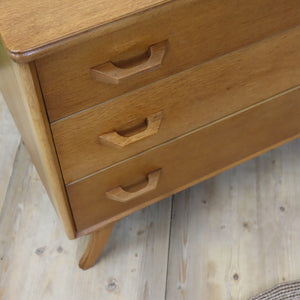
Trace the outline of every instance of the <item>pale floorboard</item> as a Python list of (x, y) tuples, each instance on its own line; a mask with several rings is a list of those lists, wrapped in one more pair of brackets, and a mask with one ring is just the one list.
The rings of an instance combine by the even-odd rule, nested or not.
[(0, 140), (1, 144), (0, 159), (0, 204), (4, 203), (0, 216), (0, 300), (28, 299), (63, 300), (67, 299), (142, 300), (184, 299), (193, 300), (241, 300), (246, 299), (280, 282), (300, 279), (300, 139), (292, 142), (176, 195), (174, 199), (171, 219), (172, 202), (170, 198), (132, 215), (117, 224), (101, 259), (95, 267), (87, 271), (80, 270), (77, 264), (87, 242), (86, 238), (69, 242), (64, 234), (44, 189), (23, 145), (19, 146), (19, 136), (0, 98)]
[(1, 167), (0, 174), (0, 213), (2, 208), (5, 197), (6, 192), (10, 178), (13, 166), (13, 162), (15, 158), (16, 152), (20, 143), (20, 136), (18, 131), (10, 114), (0, 91), (0, 169)]
[(171, 225), (170, 250), (166, 299), (170, 300), (181, 299), (210, 299), (223, 300), (234, 299), (241, 300), (246, 299), (280, 282), (300, 279), (300, 139), (290, 143), (230, 170), (176, 195), (173, 204), (173, 219)]
[(136, 213), (118, 223), (114, 229), (110, 240), (99, 263), (93, 268), (87, 271), (82, 271), (77, 264), (87, 242), (82, 240), (69, 241), (64, 234), (44, 189), (23, 145), (18, 153), (11, 181), (7, 193), (0, 220), (0, 299), (11, 300), (21, 299), (27, 300), (104, 299), (128, 299), (132, 300), (149, 299), (163, 299), (165, 294), (171, 206), (171, 198), (167, 199), (153, 206)]

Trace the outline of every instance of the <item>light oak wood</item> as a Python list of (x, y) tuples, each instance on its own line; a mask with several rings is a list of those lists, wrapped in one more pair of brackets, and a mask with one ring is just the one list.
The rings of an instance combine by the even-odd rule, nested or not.
[(166, 54), (168, 45), (168, 41), (164, 41), (151, 46), (150, 46), (148, 50), (148, 57), (137, 64), (136, 63), (132, 65), (127, 63), (125, 66), (118, 66), (110, 61), (103, 64), (99, 66), (91, 68), (90, 72), (93, 80), (108, 83), (115, 84), (119, 84), (127, 80), (129, 80), (133, 77), (153, 70), (161, 66), (163, 63), (164, 58)]
[(143, 187), (138, 190), (133, 192), (129, 191), (127, 191), (121, 186), (116, 187), (106, 192), (105, 193), (106, 197), (109, 199), (120, 202), (126, 202), (131, 201), (136, 198), (155, 190), (156, 189), (159, 182), (159, 181), (161, 170), (155, 170), (157, 171), (150, 172), (147, 176), (147, 181), (146, 186)]
[(67, 234), (69, 238), (75, 238), (75, 229), (73, 219), (66, 194), (64, 183), (61, 174), (46, 114), (35, 71), (34, 64), (25, 64), (19, 65), (10, 60), (2, 44), (0, 44), (0, 70), (1, 76), (0, 89), (13, 116), (24, 142), (39, 173), (51, 200), (64, 225)]
[[(300, 261), (299, 257), (300, 237), (300, 204), (299, 200), (300, 186), (300, 138), (204, 182), (175, 196), (171, 222), (171, 200), (167, 199), (133, 214), (117, 223), (101, 259), (98, 265), (85, 272), (81, 271), (73, 261), (83, 252), (88, 240), (88, 236), (72, 242), (66, 239), (38, 175), (31, 163), (27, 153), (22, 144), (15, 161), (3, 211), (0, 217), (1, 260), (0, 267), (0, 294), (3, 300), (10, 299), (18, 299), (22, 294), (22, 300), (41, 299), (45, 300), (62, 299), (82, 300), (88, 296), (95, 299), (120, 300), (163, 299), (172, 300), (184, 297), (195, 299), (211, 299), (212, 295), (221, 296), (216, 300), (229, 300), (234, 299), (245, 300), (281, 282), (300, 279)], [(8, 126), (6, 135), (14, 134), (14, 129)], [(5, 138), (3, 148), (9, 147), (10, 142)], [(169, 255), (168, 259), (169, 232), (171, 233)], [(238, 281), (232, 277), (238, 273)], [(0, 175), (4, 171), (0, 167)], [(0, 157), (0, 163), (5, 158)]]
[[(292, 30), (209, 62), (133, 92), (122, 96), (70, 117), (52, 124), (52, 130), (66, 184), (70, 183), (94, 172), (130, 157), (152, 147), (172, 139), (213, 121), (256, 103), (283, 91), (298, 85), (300, 81), (300, 70), (298, 62), (300, 62), (300, 27)], [(164, 116), (158, 133), (121, 149), (114, 149), (100, 144), (98, 138), (99, 134), (115, 131), (125, 131), (140, 126), (149, 115), (164, 111)], [(144, 133), (139, 133), (141, 137)]]
[[(86, 269), (94, 264), (108, 239), (113, 224), (124, 216), (275, 147), (300, 136), (300, 96), (298, 63), (300, 6), (297, 0), (233, 1), (178, 0), (174, 1), (152, 0), (137, 1), (127, 0), (118, 5), (112, 0), (77, 2), (59, 4), (57, 0), (38, 3), (34, 0), (30, 7), (24, 0), (0, 2), (0, 32), (4, 41), (0, 46), (1, 92), (6, 100), (42, 180), (70, 238), (92, 233), (91, 240), (81, 261), (81, 267)], [(111, 112), (106, 106), (109, 102), (118, 115), (118, 100), (122, 109), (124, 99), (135, 106), (130, 112), (125, 110), (126, 122), (104, 131), (104, 126), (97, 128), (97, 135), (91, 137), (92, 144), (103, 147), (118, 146), (118, 154), (99, 157), (99, 152), (89, 153), (77, 148), (76, 152), (85, 155), (85, 160), (79, 160), (73, 176), (64, 181), (49, 122), (54, 126), (79, 116), (89, 123), (85, 129), (90, 129), (91, 120), (85, 115), (105, 105), (104, 115)], [(195, 104), (203, 94), (199, 93), (200, 72), (202, 68), (212, 75), (203, 87), (210, 99), (220, 99), (220, 95), (227, 96), (221, 101), (201, 108)], [(175, 120), (180, 130), (175, 134), (176, 127), (170, 122), (160, 122), (167, 111), (185, 121)], [(162, 140), (155, 143), (161, 124), (172, 128), (174, 136), (167, 130), (162, 130)], [(14, 218), (17, 212), (9, 210), (5, 201), (3, 212)], [(216, 114), (207, 114), (207, 119), (198, 121), (200, 112), (206, 114), (206, 108)], [(255, 46), (256, 51), (244, 56), (235, 55)], [(183, 99), (181, 104), (165, 101), (182, 95)], [(78, 138), (74, 129), (72, 133), (75, 141), (84, 145), (84, 139)], [(151, 297), (146, 284), (142, 298)], [(240, 99), (236, 102), (228, 101), (230, 93)], [(156, 93), (165, 93), (166, 97), (148, 98)], [(76, 128), (84, 127), (84, 123), (77, 119)], [(15, 195), (9, 188), (4, 198)], [(133, 101), (132, 95), (141, 97), (141, 102)], [(93, 162), (94, 154), (103, 165)], [(66, 193), (65, 182), (71, 201), (71, 208)], [(231, 58), (229, 65), (220, 63), (227, 59)], [(196, 98), (185, 100), (187, 93)], [(194, 113), (187, 113), (184, 107), (189, 107)], [(21, 64), (17, 64), (9, 58), (8, 54)], [(158, 106), (158, 102), (165, 103), (166, 107)], [(34, 251), (38, 255), (44, 249)], [(0, 298), (5, 293), (0, 289)], [(254, 54), (262, 57), (253, 59)], [(117, 120), (125, 116), (121, 113)], [(104, 119), (100, 114), (96, 119)], [(231, 62), (232, 70), (227, 69)], [(260, 44), (252, 45), (264, 39)], [(223, 79), (232, 78), (230, 82)]]
[(30, 60), (34, 59), (37, 53), (47, 51), (49, 47), (59, 45), (61, 41), (80, 34), (85, 34), (89, 31), (98, 27), (146, 10), (167, 2), (166, 0), (126, 0), (121, 2), (117, 0), (103, 0), (99, 1), (89, 0), (83, 2), (79, 0), (64, 2), (57, 0), (47, 0), (42, 2), (38, 0), (31, 0), (29, 4), (26, 0), (5, 0), (0, 2), (0, 17), (1, 21), (0, 26), (0, 31), (7, 48), (11, 53), (12, 57), (24, 61), (30, 56)]
[[(114, 22), (107, 27), (116, 26), (109, 32), (95, 39), (90, 39), (85, 43), (80, 43), (36, 61), (45, 99), (51, 122), (59, 119), (150, 83), (167, 77), (224, 54), (294, 27), (300, 24), (300, 6), (298, 0), (270, 0), (232, 1), (215, 0), (211, 1), (203, 0), (178, 0), (136, 16), (132, 22), (126, 19), (118, 26)], [(162, 67), (156, 70), (142, 74), (113, 87), (109, 84), (92, 81), (89, 68), (111, 61), (116, 63), (128, 60), (145, 54), (149, 46), (164, 40), (169, 40), (169, 48)]]
[(114, 225), (115, 224), (111, 224), (98, 231), (91, 233), (89, 243), (84, 254), (83, 255), (79, 263), (79, 267), (84, 270), (86, 270), (94, 266), (107, 243), (113, 229)]
[(299, 280), (300, 276), (299, 244), (300, 240), (299, 233), (300, 226), (299, 221), (300, 205), (299, 198), (300, 188), (299, 184), (300, 176), (300, 138), (263, 155), (178, 194), (174, 196), (167, 282), (166, 287), (166, 300), (193, 299), (248, 300), (262, 292), (271, 288), (279, 283)]
[[(250, 108), (225, 118), (179, 138), (136, 156), (112, 167), (96, 173), (75, 183), (68, 185), (67, 189), (76, 225), (80, 235), (86, 234), (100, 228), (152, 203), (210, 177), (295, 138), (300, 135), (300, 87), (289, 92), (267, 100)], [(121, 184), (125, 186), (140, 182), (148, 172), (161, 168), (161, 173), (158, 187), (153, 191), (130, 202), (120, 203), (108, 199), (105, 195), (106, 191)]]
[[(21, 145), (13, 168), (13, 172), (2, 212), (0, 216), (0, 295), (2, 300), (15, 299), (29, 300), (37, 299), (50, 300), (56, 299), (61, 300), (65, 299), (80, 300), (87, 298), (96, 299), (115, 300), (119, 299), (126, 300), (156, 299), (163, 299), (165, 294), (165, 287), (167, 268), (171, 210), (171, 199), (169, 198), (156, 205), (140, 211), (117, 223), (100, 261), (94, 268), (84, 272), (79, 268), (77, 262), (88, 243), (88, 236), (72, 241), (67, 239), (55, 214), (46, 192), (24, 146)], [(10, 145), (5, 142), (4, 147)], [(4, 171), (0, 167), (0, 174)]]
[[(149, 137), (158, 133), (159, 129), (163, 116), (163, 112), (159, 112), (151, 115), (145, 119), (147, 124), (145, 129), (140, 132), (136, 133), (132, 133), (130, 136), (125, 136), (115, 131), (100, 135), (99, 138), (102, 144), (103, 144), (110, 147), (117, 148), (119, 149)], [(136, 131), (136, 127), (134, 131)], [(128, 131), (127, 134), (128, 135)]]

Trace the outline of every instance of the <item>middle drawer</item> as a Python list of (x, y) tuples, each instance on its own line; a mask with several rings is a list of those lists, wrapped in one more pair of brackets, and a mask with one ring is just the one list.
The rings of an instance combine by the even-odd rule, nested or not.
[(157, 145), (239, 110), (300, 84), (300, 68), (295, 62), (300, 61), (300, 29), (296, 28), (289, 31), (214, 60), (155, 83), (62, 120), (51, 124), (52, 130), (65, 181), (67, 184)]

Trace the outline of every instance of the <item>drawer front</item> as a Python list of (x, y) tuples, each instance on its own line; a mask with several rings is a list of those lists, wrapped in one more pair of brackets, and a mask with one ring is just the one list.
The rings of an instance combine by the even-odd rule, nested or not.
[[(110, 222), (114, 221), (148, 205), (218, 173), (300, 135), (300, 88), (272, 98), (243, 111), (230, 116), (195, 131), (128, 160), (68, 186), (67, 189), (76, 225), (80, 235), (96, 229)], [(148, 178), (148, 184), (144, 181)]]
[[(66, 184), (72, 182), (143, 151), (186, 133), (199, 127), (291, 88), (300, 84), (300, 27), (279, 35), (261, 42), (242, 49), (171, 77), (97, 106), (52, 124), (52, 130)], [(144, 123), (148, 119), (148, 126)]]
[[(110, 24), (112, 28), (118, 27), (118, 29), (90, 41), (38, 60), (36, 63), (49, 116), (51, 122), (92, 106), (127, 92), (181, 71), (254, 42), (296, 26), (300, 24), (300, 9), (299, 0), (274, 0), (231, 1), (216, 0), (210, 1), (188, 0), (179, 0), (158, 7), (136, 16), (132, 24), (126, 20)], [(135, 69), (131, 66), (140, 64), (149, 57), (148, 51), (151, 45), (155, 45), (168, 39), (168, 47), (165, 57), (160, 62), (156, 51), (155, 60), (145, 67)], [(119, 67), (116, 72), (120, 73), (124, 67), (129, 68), (131, 75), (119, 81), (110, 76), (116, 70), (110, 63), (114, 64)], [(97, 80), (91, 78), (91, 70), (94, 66), (101, 69)]]

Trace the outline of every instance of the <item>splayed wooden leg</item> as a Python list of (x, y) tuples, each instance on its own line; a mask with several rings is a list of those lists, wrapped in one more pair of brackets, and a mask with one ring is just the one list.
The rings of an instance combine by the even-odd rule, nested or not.
[(84, 270), (86, 270), (94, 266), (102, 252), (111, 234), (114, 224), (114, 223), (109, 225), (98, 231), (91, 233), (89, 243), (84, 254), (83, 255), (79, 263), (79, 267)]

